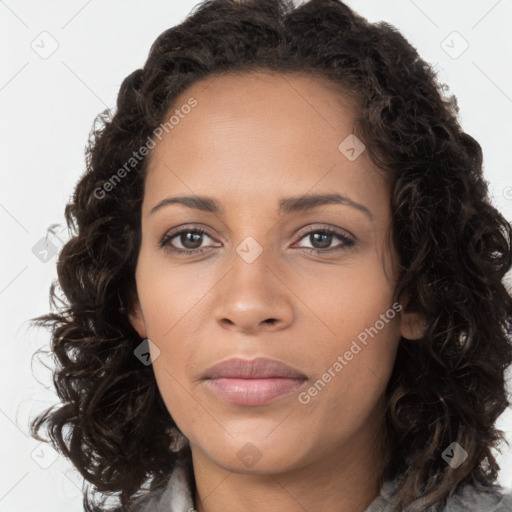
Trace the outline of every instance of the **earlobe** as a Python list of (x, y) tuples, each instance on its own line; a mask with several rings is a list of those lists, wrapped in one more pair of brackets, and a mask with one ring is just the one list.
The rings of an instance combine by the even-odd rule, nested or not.
[(400, 325), (401, 336), (406, 339), (415, 340), (420, 339), (424, 336), (426, 328), (426, 322), (422, 314), (413, 312), (409, 313), (403, 312)]
[(141, 307), (138, 298), (136, 298), (133, 303), (128, 316), (131, 324), (138, 333), (141, 338), (147, 338), (147, 333), (145, 323), (143, 316)]
[(401, 313), (400, 326), (401, 336), (406, 339), (415, 340), (421, 339), (424, 336), (427, 325), (426, 319), (422, 313), (411, 309), (408, 299), (405, 299), (403, 309)]

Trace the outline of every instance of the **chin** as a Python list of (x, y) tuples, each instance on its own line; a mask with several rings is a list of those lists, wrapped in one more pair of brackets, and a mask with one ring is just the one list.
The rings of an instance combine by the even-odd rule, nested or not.
[(300, 463), (301, 456), (298, 452), (298, 446), (291, 446), (285, 450), (282, 444), (277, 445), (267, 440), (266, 443), (259, 442), (258, 438), (250, 440), (250, 436), (246, 436), (244, 440), (232, 439), (228, 442), (219, 443), (214, 447), (205, 447), (203, 450), (215, 464), (228, 471), (241, 474), (259, 474), (264, 475), (270, 473), (280, 473), (292, 469)]

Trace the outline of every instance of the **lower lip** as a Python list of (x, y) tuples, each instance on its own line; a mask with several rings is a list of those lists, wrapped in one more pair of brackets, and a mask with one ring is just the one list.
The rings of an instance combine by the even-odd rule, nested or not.
[(263, 405), (271, 402), (298, 389), (306, 381), (303, 379), (285, 378), (278, 377), (274, 378), (219, 378), (206, 380), (207, 385), (218, 395), (229, 402), (239, 405), (252, 406)]

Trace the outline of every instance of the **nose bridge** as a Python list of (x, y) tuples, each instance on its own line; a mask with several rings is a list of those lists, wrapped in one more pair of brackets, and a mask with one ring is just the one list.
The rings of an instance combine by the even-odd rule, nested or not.
[(260, 243), (255, 237), (249, 235), (242, 240), (235, 248), (235, 254), (233, 254), (231, 275), (229, 279), (234, 291), (241, 296), (246, 292), (247, 300), (251, 295), (260, 300), (267, 299), (277, 293), (273, 289), (276, 284), (272, 278), (273, 275), (269, 268), (272, 264), (272, 260), (273, 256), (270, 241), (266, 240)]
[(237, 206), (240, 213), (234, 227), (233, 233), (234, 237), (232, 241), (234, 252), (232, 262), (233, 268), (232, 272), (240, 273), (240, 277), (250, 277), (250, 275), (268, 272), (266, 265), (271, 265), (272, 255), (272, 237), (275, 232), (272, 227), (276, 220), (271, 216), (265, 216), (264, 212), (258, 212), (257, 204), (253, 203), (249, 209), (243, 208), (241, 204)]
[(215, 314), (217, 321), (224, 324), (235, 325), (244, 330), (253, 331), (261, 324), (283, 325), (291, 321), (291, 306), (286, 288), (276, 276), (276, 272), (272, 270), (274, 258), (271, 241), (267, 238), (261, 243), (253, 236), (248, 235), (235, 248), (230, 264), (230, 270), (224, 278), (215, 298)]

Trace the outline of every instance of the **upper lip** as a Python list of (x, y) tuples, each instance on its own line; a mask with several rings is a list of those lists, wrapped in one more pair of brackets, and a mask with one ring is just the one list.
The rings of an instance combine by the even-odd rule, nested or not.
[(203, 376), (204, 379), (227, 378), (274, 378), (279, 377), (286, 378), (305, 379), (307, 378), (302, 372), (282, 362), (272, 359), (262, 357), (250, 360), (239, 358), (232, 358), (221, 362), (207, 369)]

